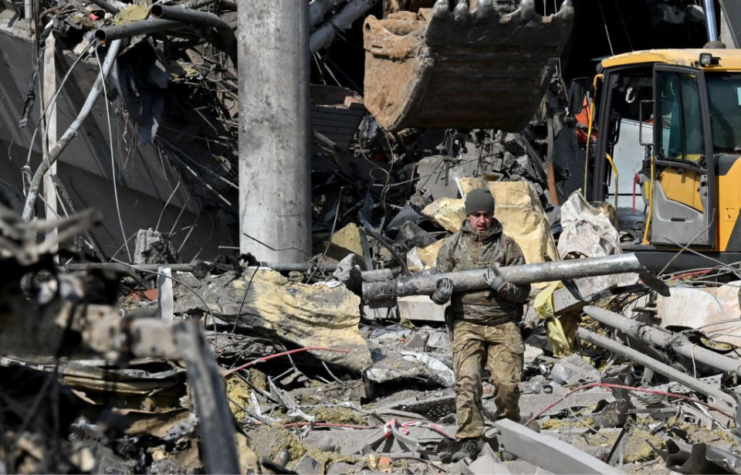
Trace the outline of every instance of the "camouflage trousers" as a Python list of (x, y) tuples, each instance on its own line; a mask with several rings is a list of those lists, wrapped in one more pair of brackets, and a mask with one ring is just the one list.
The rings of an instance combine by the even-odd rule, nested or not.
[(522, 378), (524, 346), (520, 330), (516, 323), (510, 322), (492, 326), (482, 325), (459, 320), (455, 322), (453, 333), (453, 362), (456, 380), (455, 387), (457, 416), (459, 427), (456, 435), (460, 438), (478, 437), (482, 435), (484, 427), (482, 411), (482, 388), (481, 371), (485, 361), (490, 375), (490, 380), (494, 387), (494, 398), (497, 408), (497, 417), (510, 419), (516, 422), (520, 422), (519, 407), (520, 392), (518, 384)]

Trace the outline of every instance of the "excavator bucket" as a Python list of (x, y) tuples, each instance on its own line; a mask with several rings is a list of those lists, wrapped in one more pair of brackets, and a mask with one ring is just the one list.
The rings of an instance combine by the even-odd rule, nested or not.
[(365, 105), (385, 129), (393, 131), (409, 128), (493, 128), (517, 133), (525, 128), (539, 105), (551, 78), (562, 50), (570, 35), (574, 14), (571, 0), (565, 0), (557, 14), (544, 17), (535, 13), (534, 0), (522, 0), (516, 10), (503, 15), (494, 6), (492, 0), (479, 0), (474, 9), (462, 1), (451, 11), (448, 0), (438, 0), (432, 8), (421, 9), (417, 12), (397, 12), (381, 20), (369, 15), (364, 24), (364, 43), (366, 51)]

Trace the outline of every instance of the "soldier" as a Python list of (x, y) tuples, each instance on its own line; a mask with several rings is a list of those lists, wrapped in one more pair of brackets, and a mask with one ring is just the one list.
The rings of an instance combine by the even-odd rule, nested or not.
[(498, 270), (499, 266), (521, 265), (525, 263), (520, 246), (502, 231), (502, 225), (493, 216), (495, 207), (494, 198), (488, 190), (478, 189), (467, 194), (465, 205), (467, 219), (463, 223), (460, 231), (447, 238), (438, 255), (436, 272), (441, 273), (479, 269), (486, 269), (485, 280), (490, 289), (467, 292), (455, 292), (452, 280), (445, 278), (439, 280), (432, 300), (441, 305), (452, 299), (446, 315), (453, 334), (452, 342), (457, 415), (459, 427), (456, 436), (463, 442), (461, 451), (456, 454), (456, 458), (468, 457), (475, 459), (479, 451), (479, 441), (483, 433), (481, 369), (486, 361), (494, 388), (494, 398), (497, 408), (497, 417), (520, 421), (518, 405), (520, 394), (518, 386), (522, 376), (524, 347), (519, 327), (523, 312), (523, 304), (529, 296), (530, 286), (513, 284), (506, 281)]

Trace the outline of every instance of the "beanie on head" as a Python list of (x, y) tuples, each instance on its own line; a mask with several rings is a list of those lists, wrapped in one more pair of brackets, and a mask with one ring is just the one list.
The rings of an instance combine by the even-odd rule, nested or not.
[(494, 214), (495, 206), (495, 202), (493, 197), (489, 190), (483, 189), (474, 189), (466, 195), (465, 204), (465, 211), (467, 216), (475, 212), (482, 211), (487, 211)]

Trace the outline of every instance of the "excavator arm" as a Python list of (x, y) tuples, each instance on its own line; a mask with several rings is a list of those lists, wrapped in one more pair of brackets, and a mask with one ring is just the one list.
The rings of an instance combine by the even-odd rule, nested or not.
[(390, 11), (383, 20), (369, 15), (364, 25), (364, 42), (366, 53), (365, 104), (382, 126), (392, 131), (413, 127), (422, 128), (494, 128), (516, 133), (525, 128), (541, 101), (564, 46), (570, 35), (574, 16), (571, 0), (565, 0), (557, 14), (544, 17), (536, 13), (534, 0), (524, 0), (512, 11), (512, 2), (495, 2), (490, 0), (459, 1), (452, 10), (449, 0), (437, 0), (432, 8), (418, 8), (418, 12), (394, 10), (404, 7), (419, 7), (424, 2), (412, 0), (391, 0), (386, 5)]

